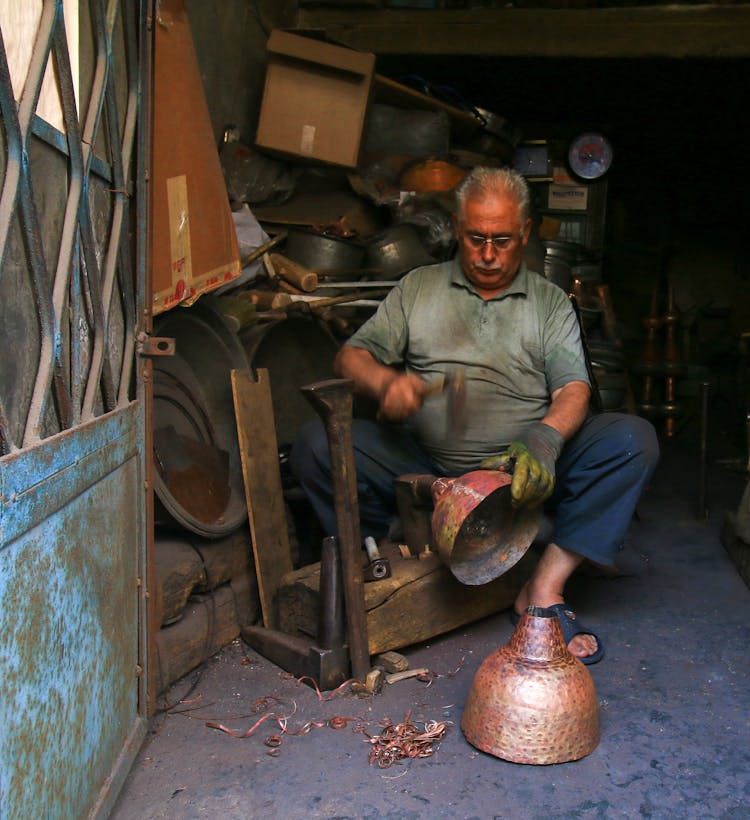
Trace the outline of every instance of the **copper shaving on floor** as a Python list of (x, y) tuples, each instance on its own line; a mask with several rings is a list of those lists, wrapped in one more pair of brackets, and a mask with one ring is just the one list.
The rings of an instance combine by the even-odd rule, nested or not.
[(386, 768), (404, 759), (426, 758), (433, 755), (448, 730), (449, 721), (426, 721), (421, 732), (410, 719), (411, 711), (408, 711), (402, 723), (386, 725), (379, 736), (367, 736), (367, 740), (372, 746), (369, 758), (370, 765), (376, 763), (379, 768)]

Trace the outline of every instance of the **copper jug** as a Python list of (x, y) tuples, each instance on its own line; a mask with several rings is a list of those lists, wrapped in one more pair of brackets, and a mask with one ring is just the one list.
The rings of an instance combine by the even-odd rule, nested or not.
[(541, 510), (516, 509), (511, 503), (510, 486), (513, 477), (508, 473), (492, 470), (476, 470), (455, 478), (439, 478), (432, 485), (434, 508), (432, 516), (432, 532), (438, 552), (458, 580), (467, 585), (484, 584), (502, 575), (521, 559), (536, 537), (542, 518)]
[(475, 676), (462, 717), (461, 727), (468, 741), (478, 749), (512, 762), (532, 764), (548, 764), (572, 761), (590, 754), (599, 743), (598, 703), (592, 677), (586, 666), (567, 649), (559, 622), (554, 612), (541, 607), (529, 607), (518, 623), (509, 643), (490, 654), (480, 666)]

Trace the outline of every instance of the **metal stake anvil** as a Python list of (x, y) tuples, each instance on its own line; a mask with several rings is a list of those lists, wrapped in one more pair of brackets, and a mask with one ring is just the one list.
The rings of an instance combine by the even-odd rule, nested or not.
[[(351, 677), (364, 683), (370, 670), (369, 649), (362, 568), (358, 502), (352, 433), (353, 381), (346, 379), (333, 379), (317, 382), (300, 389), (321, 417), (329, 443), (332, 484), (338, 534), (324, 539), (321, 560), (320, 599), (320, 618), (317, 642), (313, 642), (293, 635), (260, 627), (246, 627), (241, 630), (242, 638), (261, 654), (298, 676), (306, 675), (315, 679), (322, 690), (333, 688), (347, 678), (351, 661)], [(344, 629), (344, 606), (346, 614), (346, 629)], [(348, 634), (348, 644), (343, 640)]]
[(345, 634), (341, 574), (341, 565), (335, 537), (327, 537), (322, 542), (320, 577), (320, 607), (317, 640), (313, 641), (294, 635), (258, 626), (246, 626), (241, 628), (241, 637), (250, 646), (262, 655), (297, 677), (307, 676), (313, 679), (322, 691), (333, 689), (349, 678), (349, 651), (344, 639)]
[(331, 465), (331, 475), (341, 563), (349, 649), (353, 678), (364, 682), (370, 668), (368, 635), (364, 594), (364, 583), (361, 565), (361, 545), (356, 471), (352, 435), (353, 380), (348, 379), (331, 379), (317, 382), (302, 388), (303, 393), (321, 417), (328, 440)]

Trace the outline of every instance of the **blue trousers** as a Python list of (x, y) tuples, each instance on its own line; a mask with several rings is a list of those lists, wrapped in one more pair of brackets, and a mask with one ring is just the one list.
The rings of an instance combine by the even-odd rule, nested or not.
[[(602, 413), (588, 418), (577, 433), (565, 445), (556, 465), (555, 491), (544, 508), (554, 521), (551, 540), (559, 546), (605, 566), (613, 566), (638, 501), (658, 462), (659, 446), (653, 426), (642, 417), (618, 413)], [(391, 520), (397, 514), (393, 479), (407, 473), (446, 475), (420, 448), (402, 426), (355, 419), (352, 430), (362, 536), (380, 537), (386, 534)], [(321, 422), (315, 419), (298, 432), (290, 457), (291, 468), (304, 490), (326, 534), (336, 534), (336, 526), (327, 438)]]

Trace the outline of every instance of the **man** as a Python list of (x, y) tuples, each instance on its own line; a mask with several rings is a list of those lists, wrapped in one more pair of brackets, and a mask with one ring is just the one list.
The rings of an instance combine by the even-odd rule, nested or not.
[[(459, 248), (455, 260), (416, 269), (399, 281), (374, 315), (341, 348), (334, 363), (337, 375), (353, 379), (356, 391), (378, 400), (379, 421), (355, 420), (353, 434), (363, 535), (384, 536), (395, 510), (393, 478), (404, 473), (461, 474), (477, 468), (513, 470), (512, 498), (517, 507), (545, 505), (554, 515), (554, 532), (532, 575), (515, 600), (515, 616), (531, 605), (552, 608), (559, 618), (569, 650), (586, 664), (601, 660), (605, 646), (595, 633), (581, 625), (564, 601), (565, 583), (583, 560), (612, 567), (639, 497), (658, 460), (658, 446), (652, 425), (639, 417), (615, 413), (589, 414), (590, 387), (577, 320), (565, 291), (525, 268), (521, 258), (530, 233), (529, 194), (524, 178), (509, 169), (475, 168), (458, 188), (454, 227)], [(326, 439), (321, 430), (304, 429), (292, 452), (292, 465), (327, 533), (335, 531)], [(466, 385), (467, 425), (461, 436), (450, 435), (445, 401), (435, 397), (430, 385), (453, 368), (463, 369)]]

